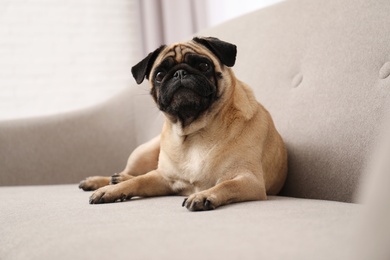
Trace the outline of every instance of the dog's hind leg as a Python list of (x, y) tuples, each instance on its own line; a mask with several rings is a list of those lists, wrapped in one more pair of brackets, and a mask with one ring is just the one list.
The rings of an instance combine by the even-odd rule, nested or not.
[(80, 182), (79, 187), (79, 188), (84, 190), (85, 191), (92, 191), (100, 188), (104, 186), (109, 185), (110, 181), (111, 181), (111, 177), (99, 176), (91, 176), (93, 177), (88, 177), (84, 180)]
[(116, 173), (111, 177), (110, 184), (117, 184), (124, 181), (128, 180), (136, 176), (142, 175), (147, 173), (153, 170), (157, 169), (158, 160), (160, 149), (160, 136), (158, 136), (139, 146), (133, 151), (129, 157), (126, 167), (121, 173)]
[[(158, 161), (160, 150), (160, 135), (139, 146), (130, 154), (125, 170), (118, 175), (127, 175), (136, 176), (145, 174), (153, 170), (157, 169)], [(122, 180), (126, 180), (129, 178), (125, 178)]]
[(126, 168), (121, 173), (117, 173), (110, 177), (96, 176), (89, 177), (79, 183), (79, 188), (85, 191), (89, 191), (96, 190), (102, 187), (106, 186), (110, 184), (116, 184), (130, 179), (134, 176), (141, 175), (156, 169), (157, 168), (158, 160), (160, 149), (160, 135), (139, 146), (131, 153), (127, 162)]

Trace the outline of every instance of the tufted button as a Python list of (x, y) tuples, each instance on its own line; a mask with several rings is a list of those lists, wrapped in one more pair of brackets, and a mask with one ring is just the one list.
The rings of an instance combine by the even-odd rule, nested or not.
[(303, 75), (301, 73), (297, 73), (299, 74), (295, 75), (293, 79), (292, 78), (291, 86), (294, 88), (298, 87), (301, 83), (303, 79)]
[(379, 77), (382, 79), (384, 79), (390, 76), (390, 62), (386, 62), (381, 68), (379, 72)]

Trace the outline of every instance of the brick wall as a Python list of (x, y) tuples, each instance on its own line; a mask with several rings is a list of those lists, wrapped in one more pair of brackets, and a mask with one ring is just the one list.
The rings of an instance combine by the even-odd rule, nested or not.
[(134, 83), (130, 73), (131, 66), (142, 57), (142, 48), (140, 44), (139, 8), (137, 0), (1, 0), (0, 5), (0, 120), (11, 118), (50, 114), (75, 109), (93, 104), (112, 96), (120, 90)]

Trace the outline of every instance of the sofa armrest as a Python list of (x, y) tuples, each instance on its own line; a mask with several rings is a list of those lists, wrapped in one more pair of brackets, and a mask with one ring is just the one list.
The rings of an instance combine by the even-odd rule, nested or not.
[[(140, 119), (138, 115), (139, 103), (143, 101), (138, 97), (150, 99), (149, 95), (140, 95), (136, 93), (140, 88), (134, 87), (128, 89), (106, 102), (94, 107), (74, 112), (45, 117), (0, 122), (0, 186), (11, 185), (23, 185), (75, 183), (88, 176), (95, 175), (111, 175), (123, 169), (128, 156), (138, 143), (151, 136), (142, 136), (136, 131), (135, 126)], [(157, 133), (158, 129), (152, 132)]]
[(370, 162), (366, 168), (365, 174), (362, 179), (361, 188), (358, 194), (358, 201), (364, 205), (364, 211), (359, 221), (360, 227), (358, 234), (356, 236), (358, 242), (353, 259), (390, 259), (390, 249), (389, 245), (390, 237), (390, 191), (389, 187), (390, 179), (390, 127), (390, 109), (388, 109), (388, 116), (387, 125), (382, 132), (382, 134), (378, 139), (378, 146), (373, 154)]

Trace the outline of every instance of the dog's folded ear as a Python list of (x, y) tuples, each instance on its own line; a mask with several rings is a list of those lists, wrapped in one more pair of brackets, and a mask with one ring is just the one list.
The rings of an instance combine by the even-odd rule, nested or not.
[(143, 82), (144, 78), (149, 79), (149, 75), (154, 62), (155, 61), (157, 57), (166, 46), (162, 44), (159, 48), (152, 52), (148, 54), (149, 55), (139, 62), (139, 63), (132, 67), (131, 71), (133, 76), (138, 84), (140, 84)]
[(229, 67), (232, 67), (235, 63), (237, 51), (237, 49), (236, 45), (217, 39), (219, 38), (211, 37), (194, 37), (193, 40), (194, 41), (200, 44), (201, 44), (210, 50), (213, 54), (217, 56), (220, 61), (225, 65)]

